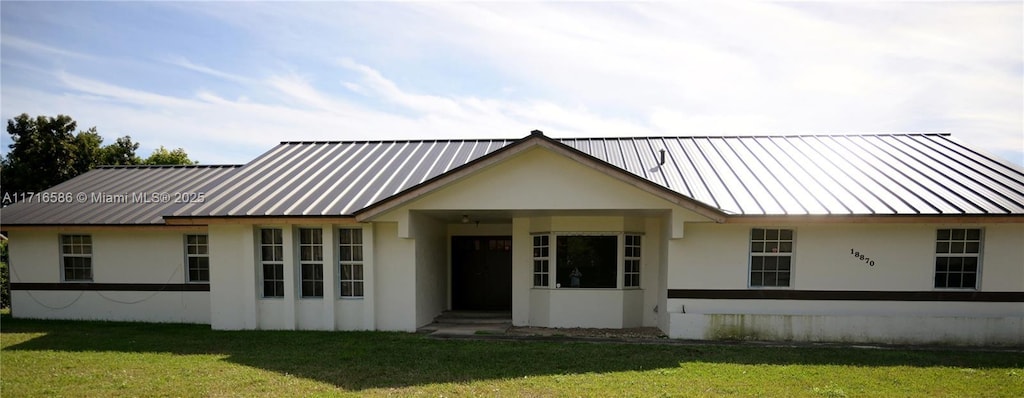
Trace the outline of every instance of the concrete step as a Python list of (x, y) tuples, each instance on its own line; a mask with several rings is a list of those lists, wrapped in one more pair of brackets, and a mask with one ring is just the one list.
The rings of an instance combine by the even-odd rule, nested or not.
[(435, 323), (452, 324), (496, 324), (511, 323), (511, 312), (494, 312), (472, 311), (445, 311), (435, 319)]

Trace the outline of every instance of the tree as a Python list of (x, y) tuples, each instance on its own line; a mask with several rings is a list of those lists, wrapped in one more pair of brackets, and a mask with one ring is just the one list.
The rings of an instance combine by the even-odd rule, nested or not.
[(117, 138), (113, 144), (102, 146), (103, 140), (95, 127), (74, 134), (77, 124), (70, 116), (60, 115), (55, 117), (39, 116), (33, 118), (24, 113), (8, 120), (7, 131), (11, 138), (10, 152), (0, 160), (0, 190), (4, 193), (25, 193), (42, 191), (85, 172), (99, 165), (180, 164), (195, 164), (181, 148), (168, 150), (162, 146), (145, 161), (135, 154), (141, 144), (132, 141), (129, 135)]
[[(55, 117), (39, 116), (33, 119), (24, 113), (7, 122), (7, 131), (12, 138), (11, 150), (3, 160), (3, 170), (0, 174), (0, 184), (5, 192), (30, 192), (39, 191), (71, 178), (85, 171), (76, 168), (88, 162), (77, 161), (80, 151), (73, 133), (77, 125), (71, 117), (62, 114)], [(83, 137), (83, 145), (91, 141), (91, 137)]]
[(104, 147), (100, 154), (99, 160), (99, 164), (106, 165), (135, 165), (142, 164), (142, 160), (136, 155), (135, 151), (139, 148), (140, 144), (132, 141), (130, 135), (126, 135), (115, 140), (115, 143)]
[(169, 151), (162, 145), (152, 153), (143, 163), (147, 165), (191, 165), (197, 163), (190, 160), (183, 148), (178, 148)]

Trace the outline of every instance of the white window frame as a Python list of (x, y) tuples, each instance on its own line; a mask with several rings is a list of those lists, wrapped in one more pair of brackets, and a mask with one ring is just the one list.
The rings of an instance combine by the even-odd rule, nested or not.
[[(62, 282), (78, 283), (93, 282), (94, 278), (93, 255), (93, 243), (91, 234), (61, 234), (59, 237), (59, 244), (61, 256), (60, 273)], [(78, 279), (69, 279), (67, 274), (68, 262), (69, 259), (84, 259), (88, 266), (88, 278)], [(75, 266), (74, 268), (81, 269), (86, 269), (82, 267)], [(70, 242), (66, 242), (66, 238), (70, 239)], [(79, 241), (75, 242), (76, 237)]]
[[(949, 227), (936, 229), (935, 250), (935, 255), (932, 275), (934, 289), (941, 290), (979, 290), (981, 283), (981, 275), (985, 236), (985, 232), (983, 228)], [(946, 286), (935, 286), (935, 281), (939, 275), (938, 264), (941, 258), (951, 259), (954, 258), (959, 259), (970, 258), (974, 258), (976, 262), (975, 269), (973, 273), (975, 277), (975, 282), (973, 286), (966, 287), (962, 286), (956, 287), (952, 287), (948, 286), (948, 274), (955, 273), (948, 270), (944, 272), (947, 275)], [(964, 239), (953, 239), (953, 231), (962, 230), (965, 234)], [(967, 250), (969, 243), (977, 243), (977, 253), (968, 253)], [(978, 231), (978, 239), (967, 239), (969, 231)], [(943, 230), (951, 232), (948, 239), (939, 239)], [(960, 252), (953, 252), (955, 243), (963, 245)], [(963, 279), (963, 275), (969, 273), (964, 271), (961, 263), (961, 270), (958, 272), (961, 276), (961, 286)], [(941, 252), (940, 247), (944, 244), (948, 245), (946, 252)]]
[[(552, 249), (550, 244), (551, 238), (551, 234), (535, 234), (530, 236), (533, 244), (533, 288), (550, 288), (553, 274), (551, 267), (551, 253)], [(544, 283), (538, 284), (538, 277)]]
[[(298, 285), (299, 297), (303, 299), (322, 299), (324, 296), (324, 274), (323, 269), (324, 261), (323, 238), (323, 232), (322, 228), (299, 228), (298, 231), (299, 262), (298, 267)], [(319, 278), (315, 276), (311, 279), (307, 279), (305, 270), (308, 265), (313, 268), (314, 274), (318, 274)], [(307, 282), (313, 283), (313, 292), (307, 294), (305, 287)], [(305, 242), (306, 239), (305, 232), (311, 232), (310, 239), (318, 237), (318, 241)], [(319, 295), (317, 295), (317, 289), (319, 289)], [(308, 257), (306, 250), (308, 248)]]
[[(795, 259), (797, 235), (797, 229), (789, 227), (752, 227), (747, 234), (748, 246), (748, 268), (747, 273), (748, 287), (754, 289), (793, 289), (795, 284)], [(754, 256), (759, 257), (788, 257), (789, 261), (788, 280), (788, 284), (784, 286), (772, 285), (767, 285), (763, 284), (763, 276), (768, 272), (773, 272), (776, 276), (781, 271), (777, 269), (770, 271), (765, 271), (763, 267), (758, 271), (754, 271)], [(773, 252), (764, 251), (769, 243), (778, 243), (780, 246), (779, 251)], [(758, 285), (753, 284), (753, 276), (754, 272), (761, 272), (762, 276), (762, 284)], [(754, 239), (754, 230), (763, 230), (764, 236), (762, 239)], [(778, 231), (777, 239), (768, 239), (768, 231)], [(782, 239), (782, 231), (789, 231), (791, 235), (789, 239)], [(788, 242), (790, 246), (790, 250), (786, 252), (782, 250), (781, 245)], [(755, 247), (758, 243), (762, 244), (761, 251), (756, 251)]]
[[(623, 276), (622, 285), (624, 289), (636, 289), (641, 288), (642, 246), (642, 235), (634, 233), (623, 233), (622, 258), (623, 256), (622, 272)], [(626, 266), (631, 262), (635, 262), (635, 271), (630, 271), (630, 267)], [(635, 238), (635, 244), (630, 244), (631, 238)], [(630, 283), (631, 277), (633, 277), (634, 283)]]
[[(268, 299), (283, 299), (286, 293), (284, 287), (285, 282), (284, 267), (284, 232), (283, 228), (275, 227), (259, 227), (257, 237), (259, 244), (258, 258), (260, 276), (260, 288), (261, 298)], [(263, 257), (264, 249), (268, 247), (279, 247), (281, 254), (280, 259), (273, 259), (268, 260)], [(267, 243), (263, 242), (263, 232), (268, 230), (277, 232), (280, 238), (280, 243), (275, 242)], [(268, 279), (266, 272), (266, 265), (275, 266), (276, 270), (280, 270), (280, 279)], [(281, 286), (280, 294), (268, 295), (266, 289), (267, 282), (272, 282)]]
[[(363, 235), (363, 229), (359, 227), (341, 227), (337, 229), (338, 235), (338, 272), (337, 276), (338, 284), (338, 294), (341, 299), (361, 299), (365, 297), (365, 239)], [(343, 243), (346, 231), (350, 231), (352, 238), (359, 236), (359, 241), (355, 242), (354, 238), (350, 243)], [(347, 260), (345, 257), (343, 248), (349, 248), (353, 256)], [(352, 271), (349, 278), (345, 277), (345, 267), (351, 267)], [(350, 287), (348, 292), (345, 288), (347, 283)], [(359, 277), (355, 277), (357, 268)], [(359, 252), (359, 257), (353, 254)], [(357, 295), (356, 285), (359, 287)]]
[[(208, 284), (210, 271), (209, 260), (209, 239), (207, 234), (187, 234), (184, 236), (185, 254), (185, 265), (186, 281), (189, 283), (203, 283)], [(206, 268), (207, 280), (193, 280), (191, 262), (192, 258), (206, 258)], [(190, 237), (196, 237), (196, 243), (190, 243)], [(199, 236), (205, 239), (205, 243), (199, 243)], [(194, 254), (189, 250), (195, 248)], [(202, 247), (206, 250), (201, 250)]]

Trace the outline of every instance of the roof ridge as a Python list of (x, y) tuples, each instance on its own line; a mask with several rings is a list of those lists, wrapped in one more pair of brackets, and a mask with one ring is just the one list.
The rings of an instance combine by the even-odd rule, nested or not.
[(237, 168), (242, 167), (245, 165), (235, 164), (206, 164), (202, 165), (100, 165), (95, 167), (94, 169), (151, 169), (174, 168)]
[(437, 142), (457, 142), (480, 141), (516, 141), (522, 138), (467, 138), (463, 139), (453, 138), (448, 139), (407, 139), (385, 140), (323, 140), (301, 141), (281, 141), (279, 145), (325, 144), (349, 144), (372, 143), (414, 143)]
[[(615, 140), (638, 139), (681, 139), (704, 138), (750, 138), (825, 137), (904, 136), (951, 136), (949, 132), (855, 132), (853, 133), (770, 133), (760, 134), (680, 135), (646, 136), (611, 136), (601, 137), (597, 136), (585, 137), (547, 137), (556, 141), (569, 140)], [(411, 143), (442, 142), (460, 142), (507, 141), (514, 142), (523, 138), (436, 138), (434, 139), (406, 139), (384, 140), (335, 140), (281, 141), (279, 145), (345, 144)]]

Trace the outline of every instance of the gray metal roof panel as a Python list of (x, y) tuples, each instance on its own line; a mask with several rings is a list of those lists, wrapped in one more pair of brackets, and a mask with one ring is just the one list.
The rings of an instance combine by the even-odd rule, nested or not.
[[(171, 212), (184, 204), (174, 202), (174, 194), (205, 193), (207, 189), (225, 180), (242, 166), (235, 165), (217, 166), (102, 166), (44, 191), (51, 193), (70, 193), (75, 199), (70, 203), (43, 203), (37, 200), (13, 204), (0, 210), (0, 222), (6, 225), (164, 225), (163, 215)], [(95, 200), (106, 194), (113, 195), (125, 195), (124, 203), (107, 203)], [(151, 199), (153, 194), (171, 194), (170, 201), (136, 201), (134, 195)]]
[[(944, 134), (907, 134), (704, 137), (572, 138), (554, 141), (700, 203), (737, 215), (1024, 215), (1024, 169), (959, 143)], [(63, 190), (124, 192), (156, 189), (182, 191), (203, 188), (207, 196), (205, 203), (130, 208), (100, 205), (47, 207), (14, 205), (3, 210), (4, 224), (162, 224), (161, 216), (346, 216), (428, 182), (522, 140), (485, 139), (473, 140), (357, 141), (343, 142), (284, 142), (240, 168), (182, 168), (177, 172), (162, 172), (160, 168), (102, 169), (85, 174), (54, 188)], [(661, 165), (661, 150), (665, 150), (665, 163)]]

